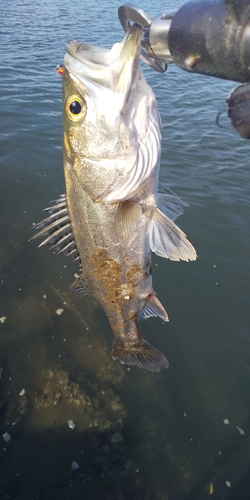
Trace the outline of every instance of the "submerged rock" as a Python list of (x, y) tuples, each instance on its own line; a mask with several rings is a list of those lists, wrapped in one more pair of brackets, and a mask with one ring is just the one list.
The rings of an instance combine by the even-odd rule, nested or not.
[(76, 426), (77, 432), (93, 427), (100, 430), (121, 428), (123, 419), (126, 415), (126, 411), (119, 397), (110, 389), (103, 391), (101, 387), (95, 382), (89, 380), (85, 383), (84, 388), (77, 383), (71, 381), (67, 372), (56, 370), (45, 370), (42, 372), (43, 388), (41, 393), (34, 393), (32, 396), (32, 409), (29, 415), (29, 419), (32, 426), (41, 426), (46, 427), (66, 425), (72, 429)]

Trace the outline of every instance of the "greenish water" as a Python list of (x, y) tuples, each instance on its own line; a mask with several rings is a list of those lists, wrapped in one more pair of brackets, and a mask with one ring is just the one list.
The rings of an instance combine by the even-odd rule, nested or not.
[[(217, 500), (244, 500), (250, 497), (250, 312), (249, 308), (250, 204), (249, 142), (240, 138), (223, 115), (220, 129), (216, 124), (216, 117), (234, 83), (190, 75), (173, 66), (162, 76), (145, 68), (145, 73), (156, 94), (163, 123), (161, 181), (191, 206), (178, 223), (195, 247), (199, 257), (195, 263), (174, 263), (153, 256), (153, 286), (169, 314), (170, 324), (162, 324), (160, 319), (152, 318), (141, 324), (142, 334), (166, 355), (170, 363), (169, 370), (155, 374), (122, 366), (112, 360), (110, 354), (112, 335), (105, 315), (90, 298), (80, 297), (67, 290), (79, 268), (68, 258), (55, 255), (46, 248), (37, 249), (37, 242), (29, 242), (31, 225), (43, 218), (42, 209), (64, 192), (61, 150), (61, 81), (54, 68), (63, 60), (65, 42), (70, 38), (107, 47), (122, 39), (123, 34), (117, 18), (119, 2), (104, 0), (101, 6), (86, 2), (60, 0), (4, 0), (1, 5), (0, 90), (0, 175), (0, 229), (0, 318), (6, 317), (0, 328), (0, 498), (15, 500), (80, 500), (84, 499), (199, 500), (210, 498)], [(141, 5), (152, 18), (166, 7), (157, 0), (153, 5), (147, 0)], [(169, 11), (183, 3), (171, 1)], [(8, 443), (2, 437), (6, 432), (12, 437)], [(76, 424), (73, 430), (67, 425), (70, 419)]]

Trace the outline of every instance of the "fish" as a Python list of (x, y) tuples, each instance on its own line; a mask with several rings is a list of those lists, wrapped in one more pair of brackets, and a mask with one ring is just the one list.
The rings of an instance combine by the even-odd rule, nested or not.
[(110, 50), (74, 41), (67, 42), (62, 73), (63, 99), (63, 161), (66, 192), (47, 209), (49, 216), (34, 227), (38, 232), (31, 239), (47, 236), (39, 246), (48, 244), (59, 252), (71, 256), (80, 264), (80, 275), (69, 288), (73, 291), (93, 297), (107, 315), (113, 333), (112, 358), (123, 364), (133, 365), (154, 372), (169, 367), (168, 361), (162, 353), (143, 338), (138, 327), (139, 320), (157, 316), (167, 322), (169, 316), (158, 298), (152, 284), (151, 251), (165, 258), (177, 261), (181, 260), (190, 261), (197, 259), (196, 251), (183, 232), (174, 222), (183, 212), (186, 203), (171, 193), (158, 193), (161, 146), (161, 121), (154, 93), (144, 78), (139, 64), (142, 30), (140, 26), (132, 25), (128, 30), (122, 42), (114, 44)]

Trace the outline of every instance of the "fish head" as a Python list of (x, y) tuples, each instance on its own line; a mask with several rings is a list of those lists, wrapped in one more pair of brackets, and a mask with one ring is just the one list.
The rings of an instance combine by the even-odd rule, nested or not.
[(64, 61), (63, 84), (64, 118), (64, 145), (69, 157), (81, 156), (93, 160), (111, 159), (124, 157), (133, 146), (134, 139), (128, 127), (128, 117), (131, 113), (131, 105), (136, 89), (136, 82), (139, 76), (138, 72), (139, 66), (138, 62), (140, 53), (141, 27), (135, 25), (130, 27), (123, 41), (114, 45), (110, 50), (72, 41), (68, 42)]

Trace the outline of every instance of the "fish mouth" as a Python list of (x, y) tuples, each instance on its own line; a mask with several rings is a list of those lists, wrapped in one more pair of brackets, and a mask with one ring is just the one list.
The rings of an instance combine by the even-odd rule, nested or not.
[(136, 71), (140, 54), (142, 30), (140, 26), (136, 25), (130, 26), (129, 24), (128, 30), (122, 42), (116, 44), (110, 49), (101, 48), (82, 43), (75, 41), (69, 41), (66, 45), (66, 53), (64, 63), (67, 70), (80, 80), (88, 88), (92, 82), (107, 88), (115, 92), (125, 94), (130, 86)]

